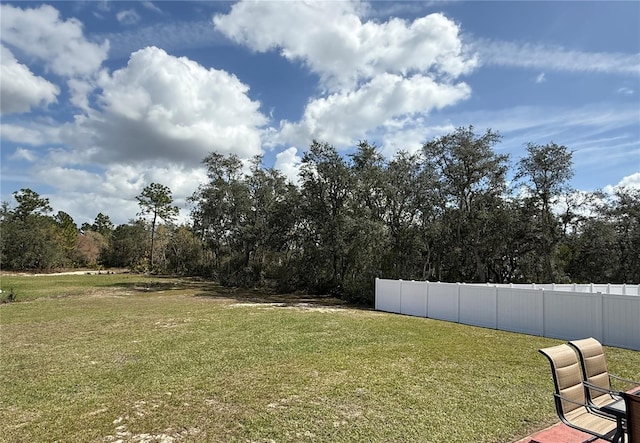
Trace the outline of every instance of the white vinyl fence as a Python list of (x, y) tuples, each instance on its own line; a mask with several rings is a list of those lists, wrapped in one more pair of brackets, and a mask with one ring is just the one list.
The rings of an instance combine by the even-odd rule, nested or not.
[(638, 285), (487, 285), (375, 279), (375, 310), (431, 318), (502, 330), (567, 340), (594, 337), (605, 345), (640, 350), (640, 294)]

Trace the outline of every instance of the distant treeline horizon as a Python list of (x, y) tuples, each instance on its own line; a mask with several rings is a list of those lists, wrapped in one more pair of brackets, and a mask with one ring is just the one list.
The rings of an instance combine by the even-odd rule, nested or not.
[[(193, 206), (189, 224), (175, 224), (177, 213), (169, 187), (151, 182), (137, 198), (141, 210), (138, 218), (114, 227), (107, 213), (99, 213), (93, 222), (77, 226), (70, 215), (60, 211), (54, 214), (48, 200), (29, 188), (14, 192), (15, 206), (3, 201), (0, 221), (2, 270), (47, 270), (64, 267), (126, 267), (132, 270), (209, 278), (236, 287), (267, 287), (280, 292), (303, 291), (312, 294), (331, 294), (353, 302), (372, 305), (375, 278), (508, 283), (547, 283), (582, 282), (639, 284), (640, 280), (640, 189), (616, 188), (612, 195), (596, 192), (577, 192), (568, 185), (573, 174), (572, 153), (568, 148), (551, 142), (545, 145), (527, 144), (527, 154), (511, 169), (508, 156), (494, 152), (501, 135), (491, 130), (477, 135), (471, 125), (425, 143), (418, 153), (399, 152), (387, 160), (376, 146), (363, 141), (345, 158), (330, 144), (314, 140), (302, 160), (298, 186), (288, 182), (280, 171), (261, 166), (262, 157), (255, 157), (247, 174), (238, 156), (212, 153), (203, 160), (209, 181), (198, 188), (189, 199)], [(506, 182), (510, 171), (514, 180)]]

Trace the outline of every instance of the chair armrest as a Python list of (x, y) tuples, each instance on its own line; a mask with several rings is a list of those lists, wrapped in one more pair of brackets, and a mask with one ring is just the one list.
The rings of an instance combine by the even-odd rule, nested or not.
[(611, 389), (606, 389), (599, 386), (597, 386), (587, 381), (583, 381), (584, 386), (591, 390), (597, 391), (606, 394), (608, 394), (613, 397), (621, 398), (621, 396), (620, 391), (618, 391)]
[(559, 394), (555, 393), (554, 392), (554, 397), (555, 397), (569, 403), (586, 407), (588, 407), (588, 405), (586, 403), (578, 402), (574, 400), (569, 399)]
[[(590, 412), (594, 410), (599, 411), (598, 417), (613, 421), (615, 422), (615, 419), (608, 414), (599, 407), (592, 405), (588, 405), (584, 403), (569, 399), (559, 394), (554, 393), (554, 397), (565, 402), (573, 404), (584, 407)], [(567, 418), (561, 417), (565, 420)]]

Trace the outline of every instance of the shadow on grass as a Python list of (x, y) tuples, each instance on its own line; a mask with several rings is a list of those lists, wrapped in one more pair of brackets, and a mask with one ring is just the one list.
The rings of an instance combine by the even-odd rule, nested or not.
[(231, 300), (238, 303), (248, 303), (281, 304), (285, 306), (305, 305), (316, 306), (345, 307), (360, 309), (370, 309), (366, 307), (350, 304), (338, 298), (330, 296), (289, 293), (285, 294), (278, 293), (268, 288), (235, 288), (223, 286), (216, 282), (194, 277), (190, 278), (179, 278), (167, 276), (153, 276), (151, 281), (142, 280), (116, 283), (109, 285), (110, 286), (137, 293), (152, 293), (169, 292), (206, 299), (219, 300)]
[(232, 300), (239, 303), (251, 303), (280, 304), (284, 306), (308, 305), (315, 306), (362, 308), (348, 303), (336, 297), (320, 295), (314, 295), (295, 293), (278, 293), (268, 288), (237, 288), (225, 287), (213, 282), (206, 282), (201, 286), (200, 291), (193, 295), (197, 297), (225, 300)]

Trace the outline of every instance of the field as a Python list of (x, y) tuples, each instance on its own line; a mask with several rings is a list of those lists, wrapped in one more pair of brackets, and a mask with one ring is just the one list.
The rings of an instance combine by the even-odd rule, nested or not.
[[(0, 442), (338, 442), (511, 442), (556, 421), (548, 363), (536, 350), (560, 341), (420, 318), (401, 316), (346, 306), (330, 298), (313, 299), (300, 296), (274, 296), (258, 292), (227, 290), (208, 282), (113, 273), (109, 275), (2, 276), (3, 298), (12, 289), (18, 301), (0, 305)], [(627, 378), (639, 378), (640, 352), (606, 347), (609, 370)]]

